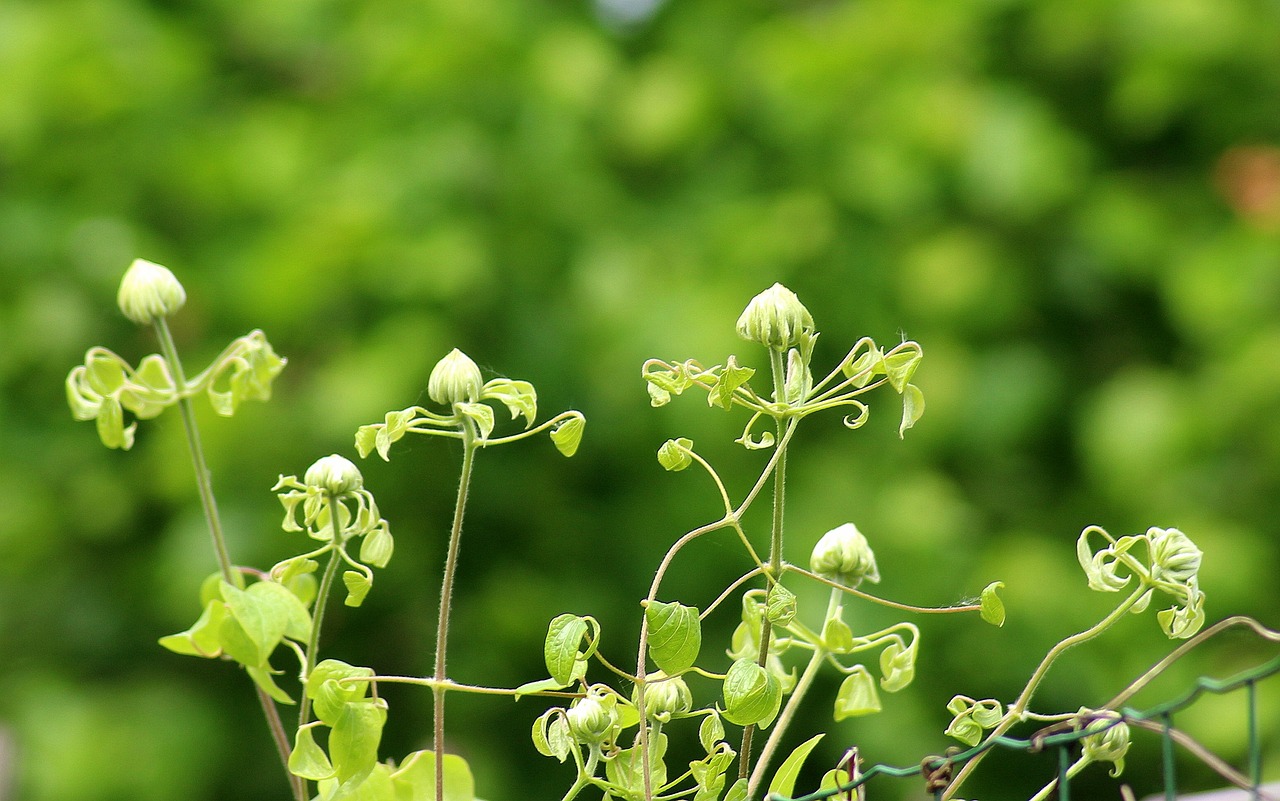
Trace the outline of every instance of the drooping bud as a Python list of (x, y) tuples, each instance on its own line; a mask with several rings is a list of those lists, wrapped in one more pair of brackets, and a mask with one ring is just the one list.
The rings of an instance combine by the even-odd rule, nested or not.
[(1176, 528), (1163, 529), (1152, 527), (1147, 534), (1151, 547), (1152, 569), (1152, 578), (1182, 584), (1186, 584), (1195, 578), (1202, 561), (1202, 552), (1185, 534)]
[(479, 369), (475, 362), (459, 350), (455, 348), (435, 365), (430, 375), (428, 383), (428, 393), (431, 399), (437, 403), (448, 406), (458, 403), (470, 403), (479, 400), (483, 386), (483, 380)]
[(865, 536), (851, 523), (846, 523), (824, 534), (815, 546), (811, 556), (810, 569), (819, 575), (849, 587), (855, 587), (864, 580), (877, 584), (880, 579), (874, 554)]
[[(645, 689), (644, 710), (646, 719), (668, 722), (673, 715), (686, 713), (692, 709), (692, 694), (685, 681), (681, 677), (668, 678), (662, 670), (649, 674)], [(633, 693), (633, 702), (635, 702), (638, 693)]]
[(740, 337), (779, 351), (794, 347), (801, 347), (814, 333), (814, 323), (811, 315), (793, 291), (775, 282), (773, 286), (753, 298), (737, 321), (737, 330)]
[(186, 299), (185, 290), (170, 270), (163, 266), (143, 259), (135, 259), (126, 271), (119, 288), (117, 299), (119, 308), (126, 317), (136, 323), (146, 325), (159, 318), (165, 318), (183, 307)]
[(341, 496), (363, 488), (363, 478), (358, 468), (349, 460), (336, 454), (320, 458), (309, 467), (304, 476), (304, 484), (321, 489), (335, 496)]

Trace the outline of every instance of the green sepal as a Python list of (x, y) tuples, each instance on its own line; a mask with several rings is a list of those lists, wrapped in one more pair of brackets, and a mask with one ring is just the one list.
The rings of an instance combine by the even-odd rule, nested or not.
[[(435, 801), (435, 754), (428, 749), (411, 753), (390, 776), (395, 792), (395, 801)], [(475, 801), (474, 779), (469, 765), (463, 757), (446, 753), (443, 758), (443, 776), (444, 780), (443, 795), (444, 801)]]
[(347, 570), (343, 572), (342, 579), (348, 593), (344, 601), (345, 606), (360, 607), (371, 588), (372, 580), (370, 576), (358, 571)]
[(1001, 581), (996, 581), (988, 585), (981, 593), (980, 617), (986, 622), (997, 627), (1002, 627), (1005, 621), (1005, 608), (1002, 601), (998, 595), (998, 591), (1006, 585)]
[(335, 771), (325, 752), (314, 740), (312, 727), (308, 726), (299, 729), (296, 733), (294, 747), (288, 758), (288, 769), (293, 774), (312, 781), (320, 781), (334, 776)]
[(353, 666), (339, 660), (327, 659), (315, 666), (305, 680), (305, 693), (313, 702), (313, 709), (317, 718), (329, 726), (334, 726), (346, 703), (362, 699), (368, 693), (370, 682), (366, 681), (343, 682), (342, 680), (356, 677), (371, 678), (376, 674), (371, 668)]
[(295, 703), (291, 696), (276, 684), (273, 677), (273, 672), (268, 665), (264, 667), (254, 666), (246, 666), (246, 671), (257, 686), (278, 703), (291, 705)]
[(923, 394), (919, 388), (913, 384), (907, 384), (902, 393), (903, 399), (903, 412), (899, 430), (900, 439), (904, 438), (906, 431), (913, 427), (923, 414), (925, 409), (925, 402)]
[(737, 389), (748, 382), (756, 371), (752, 368), (738, 366), (735, 357), (731, 355), (709, 389), (708, 404), (728, 410), (732, 408), (732, 401)]
[[(599, 638), (598, 625), (594, 618), (562, 613), (550, 622), (544, 646), (544, 659), (551, 678), (566, 687), (585, 671), (585, 663), (595, 652)], [(591, 642), (585, 651), (578, 650), (583, 640), (590, 633)]]
[(693, 666), (699, 654), (702, 640), (698, 609), (674, 602), (668, 603), (654, 601), (645, 606), (645, 615), (648, 625), (647, 641), (650, 656), (660, 669), (670, 676), (678, 675)]
[(691, 451), (693, 447), (692, 441), (686, 438), (668, 439), (658, 450), (657, 457), (660, 464), (664, 469), (670, 472), (678, 472), (687, 468), (692, 462)]
[(377, 752), (387, 715), (386, 702), (379, 697), (345, 703), (333, 726), (329, 738), (329, 752), (337, 780), (343, 783), (360, 778), (370, 773), (377, 762)]
[(779, 582), (775, 582), (769, 589), (766, 599), (765, 615), (771, 624), (785, 627), (792, 622), (796, 614), (797, 600), (795, 595)]
[(856, 665), (851, 673), (844, 679), (838, 691), (834, 706), (834, 720), (838, 722), (851, 717), (857, 717), (878, 712), (882, 709), (875, 683), (869, 672), (861, 665)]
[(796, 780), (803, 765), (809, 754), (826, 735), (821, 733), (811, 738), (795, 748), (778, 769), (770, 783), (766, 796), (790, 797), (793, 793)]
[(209, 658), (219, 657), (222, 652), (220, 633), (223, 618), (227, 613), (225, 604), (219, 600), (211, 600), (206, 604), (200, 617), (187, 631), (160, 638), (159, 644), (174, 653)]
[(781, 705), (782, 691), (780, 680), (764, 668), (749, 659), (738, 659), (728, 670), (722, 689), (725, 706), (723, 716), (732, 723), (742, 726), (756, 724), (765, 729), (778, 714)]
[(572, 457), (576, 452), (580, 444), (585, 428), (585, 417), (577, 412), (572, 412), (570, 417), (551, 430), (550, 437), (557, 450), (566, 457)]

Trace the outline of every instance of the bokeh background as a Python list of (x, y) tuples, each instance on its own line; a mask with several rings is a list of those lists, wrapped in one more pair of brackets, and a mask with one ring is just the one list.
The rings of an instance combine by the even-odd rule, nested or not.
[[(454, 0), (0, 0), (0, 708), (9, 799), (51, 801), (285, 798), (285, 788), (248, 684), (231, 666), (170, 655), (154, 642), (195, 619), (197, 583), (214, 568), (176, 416), (143, 424), (133, 452), (109, 452), (67, 411), (61, 381), (92, 344), (137, 360), (156, 344), (115, 312), (115, 285), (138, 255), (173, 267), (191, 298), (173, 324), (191, 373), (233, 337), (261, 327), (289, 362), (271, 403), (245, 405), (234, 419), (201, 418), (236, 561), (267, 566), (299, 546), (280, 530), (272, 483), (332, 451), (352, 456), (354, 428), (421, 400), (431, 365), (456, 345), (493, 373), (534, 381), (546, 411), (580, 408), (590, 421), (580, 454), (563, 461), (544, 439), (481, 454), (463, 554), (450, 672), (461, 680), (509, 686), (544, 675), (540, 648), (547, 620), (565, 610), (599, 617), (611, 657), (625, 665), (638, 631), (638, 602), (669, 542), (719, 513), (705, 477), (663, 473), (652, 456), (664, 438), (689, 435), (740, 495), (764, 462), (731, 443), (743, 421), (691, 397), (651, 410), (638, 369), (647, 356), (765, 365), (732, 328), (748, 298), (778, 280), (800, 293), (823, 331), (817, 362), (832, 364), (858, 336), (922, 342), (925, 418), (899, 443), (896, 396), (872, 397), (872, 421), (857, 433), (816, 418), (799, 437), (791, 471), (790, 558), (801, 563), (822, 531), (855, 520), (876, 548), (887, 598), (948, 605), (1003, 579), (1010, 621), (999, 631), (970, 618), (925, 619), (919, 678), (876, 717), (830, 724), (834, 679), (820, 685), (795, 738), (830, 731), (814, 761), (832, 762), (855, 743), (868, 760), (910, 764), (942, 749), (950, 695), (1013, 697), (1049, 644), (1094, 622), (1112, 600), (1089, 592), (1074, 561), (1074, 537), (1091, 522), (1120, 534), (1178, 525), (1202, 546), (1210, 620), (1242, 612), (1280, 626), (1280, 7), (1272, 0), (801, 0), (794, 2)], [(429, 673), (437, 584), (459, 453), (444, 441), (415, 439), (363, 467), (397, 538), (397, 554), (361, 610), (334, 609), (325, 654), (393, 673)], [(526, 732), (543, 703), (451, 697), (451, 746), (471, 758), (485, 799), (559, 798), (572, 774), (532, 751)], [(1150, 614), (1134, 618), (1056, 667), (1036, 706), (1050, 711), (1103, 702), (1169, 649)], [(704, 607), (746, 564), (728, 537), (701, 543), (676, 564), (667, 595)], [(426, 746), (430, 694), (391, 687), (387, 757)], [(1242, 756), (1243, 703), (1235, 699), (1201, 706), (1178, 720), (1231, 759)], [(1027, 797), (1052, 765), (1003, 756), (988, 760), (971, 791), (991, 799)], [(1230, 673), (1272, 653), (1231, 637), (1170, 678), (1169, 693), (1203, 672)], [(1280, 774), (1280, 690), (1262, 687), (1269, 778)], [(1139, 741), (1126, 774), (1139, 794), (1159, 789), (1155, 743)], [(711, 666), (734, 623), (732, 607), (707, 623)], [(874, 798), (922, 797), (915, 782), (875, 788)], [(867, 628), (894, 621), (879, 609), (853, 609)], [(1216, 784), (1188, 761), (1183, 783)], [(1087, 797), (1116, 797), (1114, 785), (1083, 785)]]

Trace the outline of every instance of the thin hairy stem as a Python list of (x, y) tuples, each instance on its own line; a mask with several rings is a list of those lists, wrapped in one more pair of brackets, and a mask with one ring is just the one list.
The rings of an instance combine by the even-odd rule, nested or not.
[[(785, 492), (786, 449), (784, 441), (789, 429), (794, 429), (795, 424), (776, 417), (777, 439), (778, 443), (772, 480), (773, 490), (773, 500), (769, 563), (772, 577), (780, 576), (782, 569), (782, 557)], [(786, 366), (784, 352), (770, 348), (770, 361), (773, 377), (775, 401), (782, 404), (785, 400), (785, 372)], [(750, 724), (744, 726), (739, 754), (738, 778), (747, 778), (751, 772), (751, 754), (753, 737), (756, 725)], [(771, 621), (766, 616), (761, 623), (759, 652), (757, 658), (757, 664), (764, 668), (767, 662), (772, 631)]]
[[(304, 655), (302, 679), (305, 685), (317, 663), (320, 633), (323, 623), (329, 597), (341, 558), (341, 537), (338, 504), (331, 493), (326, 493), (325, 502), (328, 506), (332, 532), (332, 549), (318, 588), (312, 619), (311, 632)], [(299, 710), (299, 729), (310, 721), (310, 698), (303, 692)]]
[(854, 588), (845, 586), (800, 567), (792, 564), (784, 564), (784, 572), (794, 572), (850, 595), (884, 606), (902, 611), (920, 614), (945, 614), (963, 612), (981, 611), (980, 604), (962, 604), (946, 607), (921, 607), (888, 600), (862, 591)]
[(375, 684), (380, 683), (399, 683), (475, 694), (520, 697), (527, 696), (575, 699), (583, 697), (583, 693), (579, 692), (542, 690), (538, 691), (522, 692), (517, 688), (498, 688), (458, 683), (448, 679), (442, 681), (427, 677), (388, 675), (375, 675), (373, 676), (353, 676), (342, 679), (341, 684), (364, 682)]
[[(1144, 581), (1130, 596), (1105, 617), (1092, 627), (1069, 637), (1056, 644), (1045, 656), (1029, 680), (1021, 694), (995, 727), (985, 738), (987, 742), (1002, 735), (1022, 718), (1034, 693), (1052, 665), (1064, 652), (1073, 647), (1096, 637), (1111, 627), (1135, 605), (1150, 588)], [(942, 796), (942, 801), (952, 798), (956, 792), (989, 751), (983, 751), (970, 760), (957, 774)]]
[[(829, 653), (823, 644), (819, 641), (786, 704), (775, 723), (769, 737), (762, 748), (750, 776), (746, 798), (751, 799), (756, 797), (763, 782), (766, 771), (779, 743), (787, 730), (819, 670), (822, 663)], [(840, 605), (841, 595), (837, 589), (833, 589), (830, 595), (824, 621), (831, 619)]]
[[(188, 387), (175, 344), (164, 317), (155, 317), (154, 327), (163, 356), (168, 365), (179, 398), (178, 405), (189, 450), (202, 509), (223, 580), (237, 587), (244, 586), (241, 574), (234, 569), (227, 547), (212, 485), (212, 478), (205, 458), (193, 407), (187, 393)], [(291, 746), (274, 701), (263, 689), (255, 684), (255, 690), (274, 744), (283, 764), (295, 801), (308, 801), (304, 782), (289, 771), (288, 762)]]
[(463, 437), (463, 455), (458, 490), (441, 588), (436, 646), (433, 693), (434, 708), (433, 733), (433, 745), (435, 753), (435, 801), (444, 801), (444, 708), (448, 631), (451, 614), (451, 601), (464, 516), (470, 485), (476, 447), (475, 433), (472, 423), (464, 420), (462, 429)]

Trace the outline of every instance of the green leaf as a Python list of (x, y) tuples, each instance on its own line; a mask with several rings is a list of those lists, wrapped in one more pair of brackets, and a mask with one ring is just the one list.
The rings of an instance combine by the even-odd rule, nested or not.
[(838, 616), (833, 616), (825, 622), (822, 634), (822, 640), (827, 650), (835, 654), (851, 653), (854, 648), (854, 638), (850, 627)]
[(1005, 621), (1005, 609), (1002, 601), (997, 594), (999, 590), (1004, 588), (1004, 582), (997, 581), (988, 585), (981, 593), (980, 615), (985, 622), (998, 627), (1002, 627)]
[(230, 613), (222, 628), (222, 640), (225, 650), (237, 661), (247, 666), (263, 667), (271, 653), (288, 631), (300, 635), (297, 639), (307, 640), (310, 630), (310, 616), (297, 598), (281, 585), (270, 581), (257, 582), (243, 591), (224, 581), (220, 585), (220, 591)]
[[(395, 801), (435, 801), (435, 754), (427, 749), (411, 753), (391, 775), (391, 780), (395, 789)], [(444, 801), (475, 801), (474, 780), (470, 766), (462, 756), (446, 753), (443, 758)]]
[(305, 681), (306, 696), (312, 699), (314, 712), (321, 721), (332, 727), (336, 722), (346, 704), (364, 698), (370, 687), (370, 682), (364, 681), (341, 682), (342, 680), (356, 677), (371, 678), (376, 674), (371, 668), (353, 666), (335, 659), (327, 659), (315, 666)]
[(360, 607), (371, 588), (372, 580), (368, 575), (361, 572), (348, 570), (343, 572), (342, 578), (348, 593), (344, 605), (352, 607)]
[(801, 769), (810, 752), (823, 738), (825, 734), (818, 734), (797, 747), (786, 759), (775, 774), (769, 786), (767, 795), (776, 794), (780, 796), (789, 797), (793, 794), (795, 783)]
[(900, 439), (904, 437), (906, 431), (913, 427), (923, 414), (925, 407), (924, 395), (919, 388), (912, 384), (907, 384), (903, 392), (903, 413), (899, 431)]
[(696, 662), (701, 646), (701, 632), (698, 609), (677, 603), (652, 602), (645, 607), (645, 616), (648, 623), (647, 641), (651, 658), (667, 675), (675, 676), (689, 669)]
[(334, 724), (329, 739), (330, 757), (338, 780), (344, 783), (368, 774), (377, 762), (377, 752), (386, 718), (386, 705), (384, 699), (364, 699), (346, 703)]
[(693, 801), (717, 801), (725, 783), (725, 774), (736, 756), (732, 749), (722, 749), (708, 755), (704, 760), (690, 763), (690, 772), (697, 785), (697, 790)]
[(557, 758), (560, 763), (566, 762), (574, 743), (562, 708), (552, 708), (535, 720), (532, 727), (531, 738), (536, 750), (543, 755)]
[(261, 581), (250, 585), (246, 592), (260, 604), (271, 609), (270, 615), (283, 616), (285, 623), (284, 636), (294, 640), (305, 642), (310, 638), (312, 623), (310, 613), (299, 597), (287, 587), (275, 581)]
[(495, 424), (495, 416), (492, 408), (482, 403), (459, 402), (454, 404), (454, 408), (458, 414), (473, 421), (478, 429), (481, 439), (485, 439), (491, 434)]
[(731, 787), (724, 797), (724, 801), (746, 801), (748, 797), (749, 781), (747, 778), (739, 778)]
[(551, 678), (527, 682), (514, 689), (513, 694), (513, 698), (517, 700), (522, 697), (546, 691), (553, 691), (562, 689), (570, 685), (568, 684), (563, 684)]
[[(594, 619), (570, 614), (562, 614), (553, 619), (549, 625), (548, 632), (544, 645), (544, 658), (551, 678), (566, 687), (577, 678), (578, 664), (584, 663), (595, 651), (595, 644), (599, 638)], [(592, 643), (584, 653), (578, 649), (590, 631), (592, 635)]]
[(537, 393), (530, 382), (500, 378), (495, 378), (486, 383), (482, 389), (481, 398), (497, 400), (507, 408), (513, 420), (523, 415), (526, 422), (526, 429), (532, 425), (537, 415)]
[(774, 625), (785, 626), (791, 623), (795, 616), (797, 603), (795, 595), (779, 582), (775, 582), (768, 590), (765, 614), (767, 619)]
[(668, 439), (658, 450), (657, 457), (661, 466), (668, 471), (677, 472), (684, 470), (692, 463), (691, 451), (693, 446), (692, 440), (686, 438)]
[(219, 600), (211, 600), (206, 605), (199, 619), (186, 631), (161, 638), (159, 644), (169, 650), (179, 654), (213, 658), (221, 655), (222, 651), (220, 636), (222, 621), (226, 614), (226, 605)]
[(550, 436), (557, 450), (566, 457), (572, 457), (576, 452), (580, 444), (585, 428), (585, 417), (577, 412), (571, 412), (571, 416), (552, 430)]
[(883, 362), (887, 378), (894, 390), (900, 393), (904, 393), (922, 357), (922, 353), (917, 345), (913, 342), (906, 342), (885, 354)]
[(742, 726), (757, 724), (762, 728), (767, 727), (777, 715), (781, 705), (782, 691), (779, 679), (750, 659), (739, 659), (733, 663), (726, 675), (722, 690), (725, 703), (724, 717), (732, 723)]
[(756, 373), (753, 368), (741, 367), (737, 365), (735, 357), (730, 355), (725, 366), (709, 389), (708, 400), (709, 405), (716, 406), (728, 410), (732, 408), (732, 401), (736, 390), (747, 382)]
[(838, 691), (834, 707), (834, 719), (838, 722), (851, 717), (856, 717), (879, 712), (881, 707), (874, 681), (869, 672), (862, 665), (856, 665), (853, 671), (843, 681)]
[(889, 692), (897, 692), (910, 684), (914, 677), (917, 641), (913, 639), (910, 645), (905, 647), (897, 641), (891, 642), (882, 650), (880, 657), (881, 677), (880, 683), (882, 688)]
[(295, 738), (295, 744), (288, 760), (288, 768), (293, 774), (312, 781), (318, 781), (332, 777), (335, 771), (324, 751), (315, 743), (311, 726), (298, 729)]
[[(629, 796), (643, 798), (642, 752), (638, 744), (630, 748), (622, 750), (612, 759), (606, 762), (606, 775), (609, 781), (626, 790)], [(649, 771), (651, 787), (658, 788), (665, 785), (667, 773), (664, 759), (667, 746), (667, 735), (657, 732), (649, 741)]]
[(717, 744), (725, 739), (725, 731), (719, 713), (712, 709), (705, 717), (699, 729), (699, 739), (703, 748), (709, 753), (715, 750)]
[(269, 665), (264, 667), (256, 666), (246, 666), (246, 671), (257, 686), (263, 690), (277, 702), (291, 705), (295, 703), (291, 697), (275, 683)]
[(384, 568), (389, 562), (394, 550), (394, 541), (388, 527), (384, 525), (376, 528), (363, 538), (359, 554), (360, 561), (377, 568)]

